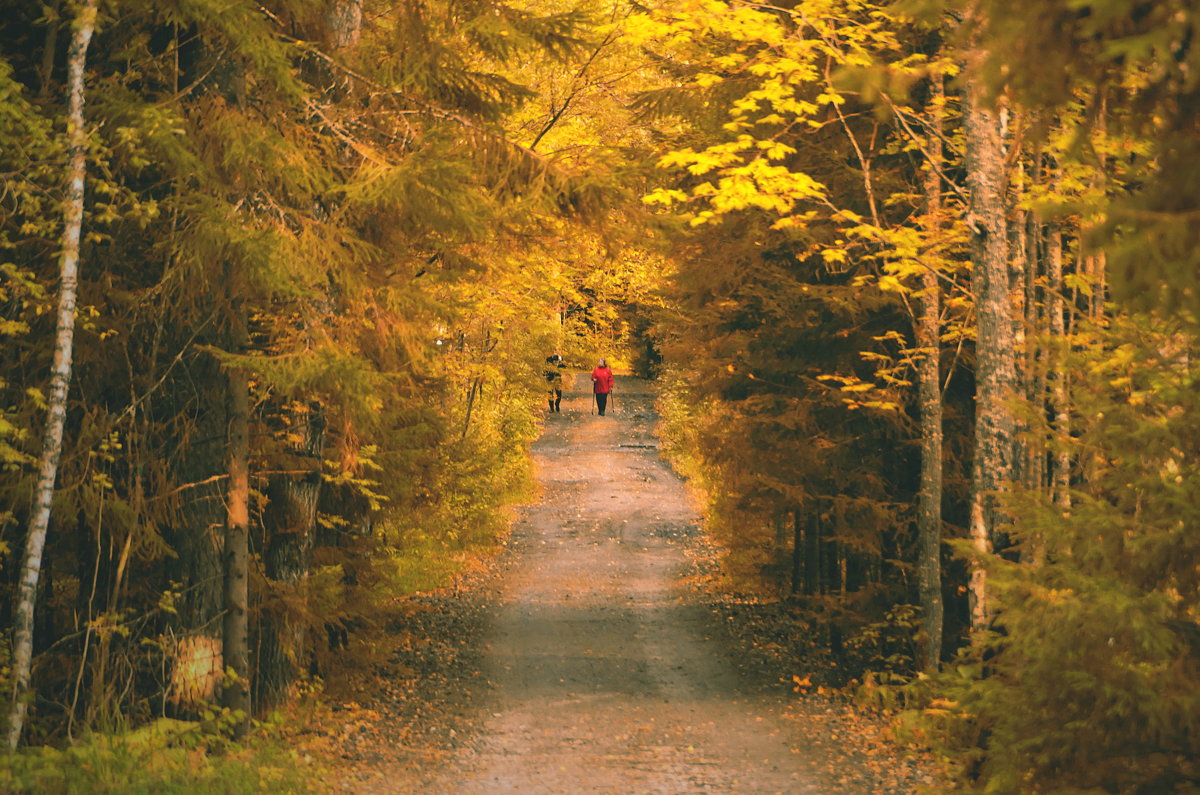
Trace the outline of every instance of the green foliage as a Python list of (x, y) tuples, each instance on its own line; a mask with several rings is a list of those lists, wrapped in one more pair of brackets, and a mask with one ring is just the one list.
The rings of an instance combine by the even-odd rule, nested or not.
[[(772, 229), (803, 228), (821, 223), (825, 209), (831, 210), (835, 223), (854, 219), (854, 212), (876, 215), (870, 171), (857, 138), (865, 126), (846, 117), (858, 115), (852, 103), (857, 99), (835, 85), (835, 73), (869, 66), (875, 58), (888, 59), (891, 76), (918, 75), (926, 59), (917, 55), (903, 56), (895, 28), (880, 23), (881, 15), (866, 3), (822, 0), (793, 11), (747, 3), (707, 3), (669, 4), (635, 21), (635, 30), (648, 39), (667, 40), (669, 48), (702, 58), (699, 68), (689, 73), (688, 87), (702, 94), (731, 91), (719, 104), (728, 116), (703, 147), (684, 146), (662, 155), (659, 167), (685, 170), (693, 177), (683, 187), (659, 188), (645, 196), (647, 204), (684, 205), (690, 225), (707, 223), (723, 215), (756, 208), (774, 217)], [(865, 178), (866, 204), (839, 183), (860, 175), (843, 173), (817, 158), (806, 157), (802, 150), (828, 146), (831, 135), (849, 137)], [(841, 256), (846, 252), (831, 247), (830, 254)], [(853, 195), (855, 202), (837, 205)]]
[[(911, 432), (912, 368), (926, 354), (906, 339), (914, 279), (930, 268), (961, 286), (965, 230), (941, 218), (945, 232), (932, 239), (919, 212), (921, 188), (912, 155), (924, 142), (917, 113), (903, 105), (909, 85), (931, 72), (954, 73), (952, 64), (910, 49), (908, 31), (870, 3), (815, 2), (792, 10), (748, 3), (696, 3), (659, 6), (636, 21), (638, 31), (679, 62), (679, 90), (646, 100), (662, 117), (683, 107), (690, 123), (673, 137), (657, 163), (674, 177), (645, 201), (679, 210), (690, 228), (674, 252), (679, 272), (658, 325), (669, 373), (664, 408), (667, 438), (710, 498), (709, 525), (728, 547), (730, 560), (784, 592), (802, 594), (844, 664), (900, 670), (911, 664), (913, 646), (882, 630), (903, 605), (914, 600), (908, 563), (912, 558), (913, 449), (903, 442)], [(961, 344), (970, 297), (960, 288), (951, 292), (945, 345)], [(804, 525), (800, 550), (793, 548), (793, 523)], [(900, 122), (867, 103), (889, 105)]]
[(1085, 104), (1084, 127), (1118, 131), (1126, 151), (1122, 160), (1081, 143), (1070, 156), (1109, 172), (1128, 171), (1133, 190), (1114, 194), (1104, 207), (1106, 215), (1093, 237), (1111, 254), (1114, 295), (1133, 308), (1147, 311), (1162, 307), (1195, 321), (1200, 314), (1194, 282), (1200, 240), (1194, 220), (1200, 201), (1196, 188), (1198, 149), (1194, 131), (1195, 108), (1200, 97), (1200, 50), (1192, 45), (1193, 32), (1200, 24), (1197, 8), (1187, 3), (1139, 3), (1132, 0), (1086, 0), (1068, 5), (1039, 0), (1015, 16), (1001, 3), (984, 3), (984, 40), (989, 51), (988, 79), (996, 90), (1010, 89), (1030, 107), (1053, 113), (1080, 101)]
[[(250, 374), (253, 514), (255, 632), (265, 638), (284, 621), (307, 643), (282, 656), (327, 662), (325, 625), (360, 626), (396, 595), (443, 583), (469, 554), (493, 548), (507, 525), (506, 507), (528, 493), (528, 445), (537, 432), (544, 356), (568, 341), (589, 359), (601, 336), (621, 341), (625, 330), (612, 307), (645, 296), (632, 267), (622, 270), (595, 228), (585, 257), (564, 264), (561, 242), (582, 219), (597, 224), (612, 158), (541, 154), (513, 131), (530, 120), (541, 76), (583, 57), (595, 20), (576, 10), (541, 11), (505, 1), (365, 8), (356, 43), (333, 47), (325, 9), (303, 0), (270, 5), (185, 0), (106, 7), (88, 65), (86, 106), (91, 128), (77, 354), (39, 626), (53, 644), (41, 659), (34, 741), (83, 727), (145, 721), (161, 713), (172, 638), (212, 634), (221, 606), (219, 548), (225, 489), (226, 371), (235, 367)], [(60, 74), (39, 56), (58, 20), (35, 6), (14, 13), (0, 35), (0, 92), (0, 163), (8, 198), (0, 204), (0, 336), (5, 375), (0, 392), (0, 563), (10, 573), (29, 501), (49, 346), (51, 289), (63, 163)], [(565, 332), (555, 318), (567, 302), (593, 312), (593, 323)], [(285, 495), (303, 491), (320, 520), (300, 529)], [(286, 576), (267, 558), (294, 540)], [(250, 339), (234, 345), (243, 322)]]
[[(28, 98), (26, 87), (16, 78), (11, 61), (0, 58), (0, 171), (4, 176), (7, 199), (0, 207), (0, 247), (7, 259), (14, 248), (36, 242), (44, 245), (53, 240), (57, 227), (54, 221), (54, 204), (46, 189), (57, 183), (60, 166), (65, 158), (63, 142), (54, 135), (52, 123)], [(20, 276), (16, 265), (6, 262), (3, 267), (5, 280), (29, 286), (28, 276)]]
[(270, 738), (260, 739), (248, 746), (239, 746), (223, 739), (215, 724), (196, 723), (163, 718), (136, 730), (118, 734), (94, 734), (64, 748), (30, 747), (0, 758), (0, 788), (7, 792), (68, 793), (84, 791), (102, 793), (184, 793), (200, 791), (216, 793), (254, 793), (270, 790), (293, 792), (317, 791), (317, 770), (292, 749)]
[[(1196, 246), (1195, 11), (1175, 4), (1036, 3), (1016, 14), (1000, 3), (969, 4), (984, 14), (955, 30), (942, 14), (967, 4), (808, 3), (793, 9), (746, 3), (695, 3), (653, 7), (636, 25), (664, 58), (676, 57), (678, 86), (647, 100), (662, 119), (681, 113), (691, 122), (665, 143), (659, 163), (676, 176), (646, 196), (652, 205), (684, 209), (683, 221), (724, 234), (693, 233), (675, 254), (684, 263), (662, 323), (670, 376), (664, 403), (665, 428), (683, 467), (709, 494), (709, 521), (740, 561), (767, 570), (779, 510), (798, 509), (826, 524), (816, 549), (838, 544), (838, 563), (884, 558), (878, 603), (839, 592), (833, 602), (859, 625), (844, 647), (850, 652), (883, 646), (862, 689), (879, 705), (902, 710), (900, 731), (956, 760), (967, 784), (985, 791), (1190, 791), (1196, 785), (1197, 646), (1194, 464), (1195, 369), (1187, 352), (1194, 345)], [(1011, 262), (1024, 279), (1011, 285), (1022, 355), (1020, 389), (1033, 400), (1022, 412), (1022, 488), (1005, 502), (1014, 524), (993, 556), (955, 542), (958, 556), (986, 569), (997, 618), (991, 635), (978, 638), (945, 673), (908, 682), (905, 637), (914, 617), (897, 611), (913, 554), (903, 529), (914, 467), (896, 443), (908, 430), (910, 368), (923, 356), (898, 329), (918, 275), (932, 268), (944, 281), (943, 343), (955, 351), (946, 388), (947, 519), (967, 523), (962, 474), (970, 454), (971, 370), (990, 364), (974, 360), (973, 296), (964, 288), (971, 226), (963, 216), (959, 133), (953, 102), (912, 110), (928, 73), (956, 74), (949, 57), (930, 56), (947, 41), (953, 58), (980, 63), (1008, 112)], [(935, 125), (942, 137), (943, 218), (921, 218), (920, 160)], [(1057, 493), (1046, 472), (1069, 464), (1070, 494)], [(925, 30), (891, 14), (930, 6)], [(1102, 304), (1108, 287), (1124, 306), (1151, 310), (1133, 317)], [(1041, 338), (1062, 307), (1067, 340)], [(824, 569), (825, 588), (836, 592), (836, 574)], [(1107, 311), (1112, 325), (1084, 326)], [(1049, 257), (1063, 273), (1050, 282)]]
[[(981, 25), (950, 28), (962, 3), (815, 0), (797, 5), (701, 0), (613, 7), (603, 19), (556, 2), (367, 3), (355, 43), (334, 46), (321, 3), (134, 2), (108, 6), (88, 72), (89, 169), (77, 363), (39, 626), (47, 633), (35, 727), (44, 736), (127, 721), (147, 728), (11, 757), (0, 788), (50, 790), (292, 789), (295, 759), (269, 748), (250, 758), (207, 729), (160, 720), (159, 683), (173, 636), (209, 632), (219, 612), (227, 369), (251, 374), (257, 632), (288, 622), (309, 640), (284, 654), (330, 666), (323, 629), (368, 625), (394, 596), (440, 585), (504, 534), (510, 505), (529, 495), (528, 450), (544, 400), (543, 358), (556, 350), (580, 367), (602, 354), (649, 369), (663, 353), (663, 434), (674, 459), (708, 496), (707, 518), (738, 578), (779, 595), (795, 590), (823, 642), (867, 675), (865, 697), (901, 713), (899, 731), (958, 759), (967, 783), (995, 791), (1172, 791), (1197, 781), (1197, 416), (1194, 348), (1200, 164), (1194, 127), (1200, 72), (1196, 11), (1185, 4), (1102, 0), (979, 5)], [(947, 533), (966, 525), (975, 361), (961, 134), (952, 80), (970, 59), (1007, 103), (1012, 260), (1028, 277), (1014, 294), (1029, 325), (1022, 363), (1027, 486), (1006, 502), (1015, 520), (1001, 556), (954, 548), (987, 571), (999, 608), (996, 626), (941, 675), (904, 680), (915, 656), (913, 368), (928, 355), (909, 335), (919, 279), (932, 270), (942, 283)], [(35, 3), (15, 9), (0, 34), (0, 364), (0, 565), (10, 574), (29, 502), (45, 387), (64, 157), (60, 74), (42, 55), (55, 14)], [(949, 636), (962, 624), (962, 561), (947, 562)], [(299, 483), (318, 511), (317, 526), (301, 528), (280, 494)], [(1048, 461), (1072, 464), (1069, 511), (1043, 478)], [(1073, 402), (1069, 423), (1056, 416), (1056, 368), (1067, 356)], [(1067, 261), (1061, 289), (1036, 262), (1049, 256), (1051, 224)], [(294, 579), (267, 571), (269, 550), (293, 539)], [(1066, 341), (1037, 338), (1060, 301), (1072, 326)], [(944, 194), (938, 216), (925, 212), (924, 177), (934, 172)], [(1103, 304), (1109, 284), (1124, 306), (1150, 310), (1131, 317)], [(937, 99), (929, 77), (950, 78), (950, 99)], [(945, 154), (934, 169), (927, 152), (938, 135)], [(1112, 324), (1083, 328), (1107, 310)]]
[[(777, 250), (755, 247), (747, 251), (718, 243), (720, 230), (696, 246), (715, 257), (697, 257), (697, 268), (683, 273), (669, 332), (663, 329), (663, 349), (668, 359), (662, 405), (665, 437), (672, 450), (686, 462), (682, 467), (709, 496), (708, 523), (736, 557), (762, 572), (777, 564), (782, 549), (769, 529), (781, 513), (791, 511), (818, 518), (822, 526), (821, 554), (826, 559), (818, 588), (834, 592), (846, 587), (860, 594), (865, 612), (842, 612), (848, 628), (884, 617), (876, 612), (883, 603), (869, 574), (896, 541), (895, 529), (902, 516), (903, 491), (877, 474), (903, 462), (884, 458), (898, 429), (891, 413), (874, 408), (848, 413), (843, 391), (820, 378), (827, 370), (866, 375), (860, 352), (876, 345), (871, 338), (891, 317), (891, 300), (883, 294), (857, 296), (850, 274), (827, 274), (817, 262), (801, 260), (781, 241)], [(845, 561), (846, 575), (838, 573), (834, 560)], [(841, 332), (855, 326), (857, 334)]]
[[(893, 681), (871, 677), (859, 691), (869, 702), (896, 712), (894, 730), (899, 740), (935, 750), (958, 770), (964, 785), (986, 792), (1186, 792), (1196, 785), (1196, 713), (1200, 696), (1196, 666), (1197, 548), (1189, 528), (1197, 521), (1195, 485), (1185, 466), (1197, 453), (1196, 368), (1182, 352), (1193, 339), (1172, 326), (1142, 315), (1080, 329), (1068, 366), (1089, 378), (1076, 381), (1074, 426), (1079, 434), (1058, 442), (1070, 447), (1081, 479), (1068, 510), (1040, 488), (1019, 491), (1006, 499), (1023, 562), (995, 555), (982, 559), (999, 606), (994, 632), (960, 651), (957, 661), (935, 676)], [(1031, 435), (1050, 432), (1034, 424)]]
[(1069, 366), (1089, 377), (1074, 389), (1079, 435), (1066, 441), (1087, 477), (1088, 489), (1075, 489), (1069, 511), (1037, 492), (1016, 494), (1010, 501), (1018, 543), (1045, 551), (1041, 565), (991, 559), (988, 563), (1000, 605), (996, 634), (965, 657), (986, 660), (987, 676), (968, 681), (958, 698), (962, 712), (970, 716), (988, 752), (978, 771), (983, 785), (996, 791), (1035, 790), (1181, 791), (1200, 776), (1194, 753), (1200, 734), (1200, 673), (1197, 669), (1200, 547), (1192, 530), (1200, 519), (1200, 486), (1193, 464), (1200, 452), (1200, 418), (1195, 365), (1180, 353), (1189, 339), (1142, 316), (1088, 331)]

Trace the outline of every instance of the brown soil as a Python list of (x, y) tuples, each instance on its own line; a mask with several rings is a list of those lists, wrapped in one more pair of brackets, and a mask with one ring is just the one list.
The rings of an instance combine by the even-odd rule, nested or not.
[(751, 633), (731, 631), (718, 595), (697, 587), (697, 567), (707, 554), (685, 486), (658, 454), (649, 386), (623, 377), (607, 417), (593, 415), (586, 375), (579, 375), (534, 448), (542, 494), (518, 515), (507, 550), (494, 565), (441, 592), (410, 600), (394, 629), (395, 648), (390, 661), (343, 712), (337, 743), (345, 762), (339, 787), (349, 791), (463, 793), (670, 792), (901, 793), (934, 783), (921, 764), (882, 744), (878, 724), (833, 699), (795, 693), (786, 663), (758, 653)]

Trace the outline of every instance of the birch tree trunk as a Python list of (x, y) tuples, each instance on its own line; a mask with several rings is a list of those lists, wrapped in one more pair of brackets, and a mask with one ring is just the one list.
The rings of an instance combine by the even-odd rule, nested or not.
[[(1019, 191), (1009, 190), (1006, 196), (1006, 217), (1011, 220), (1007, 223), (1010, 297), (1009, 307), (1014, 349), (1014, 397), (1023, 398), (1032, 379), (1028, 356), (1032, 343), (1027, 322), (1026, 291), (1027, 275), (1031, 266), (1028, 257), (1026, 211), (1018, 207)], [(1030, 422), (1027, 417), (1017, 414), (1014, 424), (1011, 479), (1014, 484), (1026, 484), (1031, 456)], [(1023, 174), (1023, 165), (1017, 166)]]
[[(1013, 421), (1005, 406), (1015, 377), (1008, 269), (1004, 179), (1005, 159), (999, 114), (985, 104), (984, 90), (978, 79), (968, 79), (963, 110), (965, 132), (967, 184), (970, 196), (967, 221), (971, 231), (972, 279), (977, 320), (976, 368), (975, 448), (973, 461), (969, 534), (976, 551), (983, 557), (991, 552), (1001, 516), (996, 495), (1010, 480), (1012, 451)], [(986, 627), (990, 616), (985, 569), (973, 564), (968, 583), (972, 631), (978, 632)]]
[[(928, 266), (922, 273), (919, 312), (915, 325), (916, 343), (923, 353), (918, 366), (918, 394), (921, 434), (921, 479), (918, 500), (918, 530), (919, 542), (918, 571), (920, 600), (923, 611), (924, 644), (921, 664), (925, 670), (936, 669), (941, 657), (944, 614), (941, 584), (941, 561), (943, 412), (940, 384), (940, 289), (937, 271)], [(935, 106), (931, 118), (933, 127), (926, 154), (930, 162), (925, 177), (927, 236), (935, 242), (940, 229), (942, 152), (940, 102), (943, 91), (941, 75), (935, 77), (931, 105)]]
[(62, 450), (69, 384), (71, 378), (81, 233), (83, 213), (87, 138), (84, 115), (84, 75), (87, 51), (94, 30), (97, 13), (96, 0), (84, 0), (68, 52), (68, 199), (64, 215), (56, 339), (47, 404), (48, 408), (40, 465), (14, 609), (13, 658), (13, 683), (7, 730), (7, 746), (14, 749), (20, 741), (28, 709), (33, 645), (34, 612), (44, 549), (51, 512), (58, 467)]

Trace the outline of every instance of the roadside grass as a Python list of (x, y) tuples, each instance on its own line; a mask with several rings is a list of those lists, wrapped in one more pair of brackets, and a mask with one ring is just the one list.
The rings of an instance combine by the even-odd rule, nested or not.
[(0, 792), (52, 794), (63, 793), (209, 793), (233, 795), (268, 791), (294, 793), (321, 792), (323, 777), (316, 762), (283, 743), (274, 728), (260, 724), (245, 742), (234, 742), (227, 737), (223, 716), (210, 714), (207, 720), (189, 721), (164, 718), (132, 731), (90, 734), (65, 747), (35, 746), (0, 755)]

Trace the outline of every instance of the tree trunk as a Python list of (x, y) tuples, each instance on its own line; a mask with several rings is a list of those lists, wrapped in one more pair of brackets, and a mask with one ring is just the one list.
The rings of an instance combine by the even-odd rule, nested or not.
[[(919, 313), (915, 325), (916, 344), (923, 352), (918, 364), (918, 394), (921, 434), (921, 475), (917, 516), (919, 543), (918, 563), (919, 593), (923, 614), (923, 633), (925, 637), (921, 665), (926, 670), (936, 669), (941, 656), (944, 610), (941, 585), (941, 561), (943, 412), (940, 382), (940, 290), (938, 274), (931, 266), (922, 273)], [(940, 110), (936, 109), (931, 115), (934, 129), (929, 137), (927, 154), (931, 162), (925, 176), (927, 234), (930, 241), (936, 241), (940, 230), (942, 152)], [(933, 99), (940, 99), (942, 92), (941, 77), (936, 76)]]
[(50, 96), (57, 48), (58, 37), (61, 25), (61, 11), (59, 2), (55, 2), (42, 5), (46, 23), (46, 35), (42, 55), (42, 60), (39, 72), (39, 98), (46, 99)]
[(335, 52), (357, 46), (360, 37), (362, 20), (362, 0), (332, 0), (325, 16), (325, 37), (327, 45)]
[[(171, 632), (179, 636), (185, 658), (172, 657), (186, 681), (187, 697), (172, 694), (172, 702), (188, 713), (201, 705), (197, 692), (206, 699), (212, 697), (206, 686), (196, 690), (185, 670), (192, 652), (207, 653), (210, 666), (217, 667), (225, 606), (224, 577), (224, 537), (228, 514), (228, 447), (230, 398), (228, 379), (218, 359), (201, 349), (229, 345), (229, 329), (220, 322), (229, 296), (219, 285), (229, 284), (230, 268), (212, 261), (210, 269), (196, 275), (201, 281), (198, 304), (187, 314), (174, 314), (171, 302), (163, 303), (162, 335), (151, 350), (157, 355), (158, 349), (182, 351), (177, 368), (167, 364), (169, 377), (151, 414), (147, 403), (151, 426), (161, 423), (176, 454), (170, 470), (179, 492), (178, 507), (172, 512), (165, 534), (174, 554), (166, 562), (163, 587), (179, 589), (178, 613), (167, 618)], [(208, 41), (197, 24), (172, 25), (171, 84), (178, 99), (174, 111), (187, 116), (189, 102), (208, 92), (236, 103), (242, 77), (231, 61), (232, 54)], [(180, 219), (174, 218), (170, 228), (177, 230)]]
[[(248, 637), (249, 487), (248, 465), (249, 385), (246, 373), (236, 366), (227, 373), (229, 410), (227, 515), (224, 538), (224, 604), (222, 653), (228, 681), (222, 693), (222, 706), (241, 713), (235, 728), (235, 736), (244, 736), (247, 730), (250, 711), (249, 685), (250, 681)], [(241, 307), (235, 304), (232, 339), (234, 352), (241, 352), (246, 340), (246, 331)]]
[[(1039, 277), (1042, 273), (1041, 236), (1041, 226), (1034, 212), (1027, 211), (1024, 218), (1025, 274), (1025, 324), (1027, 331), (1027, 340), (1035, 340), (1035, 344), (1027, 344), (1024, 361), (1026, 397), (1031, 406), (1040, 406), (1044, 396), (1044, 386), (1039, 351), (1045, 352), (1041, 341), (1043, 315), (1039, 290)], [(1040, 489), (1044, 479), (1044, 447), (1041, 443), (1035, 444), (1031, 443), (1026, 446), (1026, 459), (1023, 484), (1030, 489)], [(1037, 179), (1037, 169), (1033, 178)]]
[[(325, 433), (325, 418), (320, 404), (312, 401), (303, 417), (303, 442), (289, 451), (312, 466), (303, 476), (274, 475), (268, 483), (268, 502), (264, 521), (268, 535), (263, 562), (267, 579), (273, 583), (276, 597), (271, 608), (263, 611), (259, 623), (258, 652), (255, 682), (255, 699), (257, 708), (268, 708), (282, 702), (298, 673), (298, 664), (306, 646), (306, 587), (311, 551), (316, 541), (318, 506), (321, 495), (321, 464)], [(359, 44), (362, 22), (362, 0), (331, 0), (322, 19), (320, 38), (326, 50), (333, 55), (354, 48)], [(332, 68), (331, 61), (318, 60), (314, 82), (330, 101), (343, 101), (350, 90), (349, 76)]]
[(1070, 421), (1065, 353), (1065, 303), (1063, 295), (1063, 246), (1061, 229), (1056, 225), (1051, 228), (1048, 238), (1047, 275), (1048, 287), (1050, 344), (1052, 352), (1051, 364), (1049, 371), (1051, 410), (1054, 420), (1050, 486), (1055, 504), (1064, 509), (1070, 509), (1071, 499), (1069, 490), (1071, 461), (1069, 450), (1066, 444), (1070, 434)]
[(308, 462), (311, 471), (303, 475), (273, 475), (269, 482), (264, 523), (269, 534), (264, 560), (265, 575), (275, 584), (279, 596), (274, 609), (263, 612), (259, 625), (260, 633), (258, 665), (256, 672), (256, 705), (258, 709), (269, 708), (281, 702), (298, 674), (298, 660), (304, 655), (306, 621), (294, 604), (306, 602), (305, 583), (309, 570), (309, 557), (315, 541), (317, 511), (321, 488), (321, 464), (325, 433), (325, 419), (319, 403), (312, 402), (301, 416), (303, 442), (290, 451), (288, 470), (298, 461)]
[(1108, 292), (1107, 281), (1107, 253), (1103, 250), (1098, 250), (1094, 256), (1093, 281), (1093, 292), (1091, 304), (1091, 317), (1095, 320), (1099, 320), (1104, 314), (1104, 303)]
[(805, 576), (805, 594), (810, 596), (820, 593), (820, 547), (821, 521), (819, 513), (819, 503), (814, 501), (808, 510), (805, 532), (805, 551), (804, 558)]
[(799, 594), (803, 587), (802, 581), (804, 565), (804, 533), (799, 508), (792, 512), (793, 535), (792, 552), (791, 593), (794, 596)]
[[(1016, 208), (1018, 193), (1010, 190), (1006, 197), (1006, 217), (1010, 219), (1008, 226), (1010, 313), (1014, 351), (1014, 397), (1023, 397), (1032, 378), (1028, 352), (1032, 346), (1030, 328), (1027, 324), (1027, 274), (1031, 265), (1028, 259), (1026, 211)], [(1011, 479), (1014, 484), (1023, 484), (1027, 481), (1030, 458), (1030, 423), (1026, 417), (1018, 413), (1014, 421)]]
[[(1098, 320), (1104, 315), (1104, 304), (1107, 293), (1107, 252), (1102, 248), (1092, 253), (1092, 266), (1090, 270), (1092, 293), (1090, 297), (1089, 316), (1094, 320)], [(1107, 102), (1106, 95), (1101, 95), (1096, 125), (1096, 132), (1103, 136), (1107, 135)], [(1099, 170), (1095, 178), (1096, 188), (1105, 189), (1106, 178), (1103, 170)]]
[[(1012, 445), (1012, 419), (1003, 402), (1009, 399), (1014, 376), (1014, 363), (1007, 252), (1004, 175), (1005, 161), (1000, 120), (996, 111), (986, 106), (980, 81), (968, 78), (963, 108), (967, 182), (970, 198), (967, 221), (971, 231), (972, 281), (977, 319), (976, 365), (975, 445), (973, 461), (969, 536), (980, 557), (990, 554), (1002, 518), (996, 495), (1010, 480)], [(975, 562), (969, 577), (970, 625), (975, 632), (985, 629), (990, 618), (985, 568)]]
[(176, 555), (167, 561), (165, 576), (169, 582), (177, 583), (182, 595), (178, 615), (171, 620), (183, 634), (202, 633), (211, 638), (220, 636), (215, 624), (223, 609), (221, 541), (227, 510), (225, 503), (227, 464), (226, 440), (229, 418), (226, 380), (217, 361), (208, 353), (196, 353), (189, 356), (170, 400), (165, 400), (156, 411), (157, 416), (184, 427), (178, 443), (178, 464), (174, 476), (185, 488), (180, 494), (180, 506), (167, 531), (170, 544)]
[(96, 22), (96, 0), (86, 0), (81, 8), (68, 54), (68, 198), (64, 214), (56, 340), (47, 402), (48, 410), (38, 477), (24, 553), (14, 613), (12, 670), (13, 683), (7, 731), (7, 746), (14, 749), (20, 741), (28, 708), (33, 647), (34, 613), (43, 553), (50, 519), (58, 467), (62, 451), (69, 383), (71, 377), (81, 231), (83, 215), (87, 140), (84, 115), (84, 74), (87, 52)]
[(467, 400), (464, 424), (460, 437), (460, 442), (465, 440), (468, 434), (470, 424), (477, 394), (482, 395), (482, 376), (473, 379), (468, 393)]

